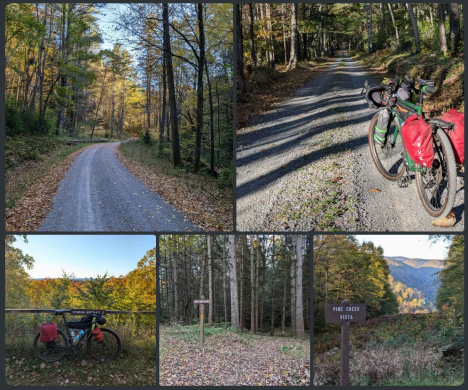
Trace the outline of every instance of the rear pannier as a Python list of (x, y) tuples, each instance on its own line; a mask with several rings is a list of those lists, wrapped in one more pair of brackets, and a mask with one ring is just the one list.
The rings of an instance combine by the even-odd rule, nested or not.
[(464, 163), (464, 113), (461, 113), (454, 109), (452, 109), (446, 113), (442, 115), (441, 119), (447, 122), (450, 122), (455, 124), (454, 130), (445, 130), (451, 141), (453, 148), (456, 161), (459, 165)]
[(402, 136), (404, 144), (410, 157), (418, 164), (424, 167), (431, 167), (433, 162), (434, 154), (432, 139), (432, 127), (424, 121), (422, 117), (415, 114), (409, 117), (404, 123), (402, 127)]
[(40, 341), (44, 343), (54, 342), (57, 338), (57, 328), (56, 324), (53, 322), (51, 323), (42, 323), (40, 330)]

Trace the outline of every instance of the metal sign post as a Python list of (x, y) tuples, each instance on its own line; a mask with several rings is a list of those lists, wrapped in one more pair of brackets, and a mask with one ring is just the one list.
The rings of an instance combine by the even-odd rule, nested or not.
[(200, 322), (200, 350), (202, 350), (203, 352), (204, 346), (204, 303), (211, 304), (211, 300), (205, 300), (203, 295), (202, 295), (200, 300), (194, 300), (193, 303), (195, 304), (199, 304)]
[(366, 322), (366, 304), (351, 304), (348, 300), (344, 300), (339, 304), (326, 304), (326, 323), (341, 323), (341, 363), (340, 386), (349, 386), (349, 344), (350, 322)]

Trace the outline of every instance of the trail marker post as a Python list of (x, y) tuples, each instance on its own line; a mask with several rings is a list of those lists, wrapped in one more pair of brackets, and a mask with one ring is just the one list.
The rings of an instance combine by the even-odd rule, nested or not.
[(203, 295), (202, 295), (200, 300), (194, 300), (193, 303), (195, 304), (199, 304), (200, 322), (200, 350), (204, 349), (204, 303), (211, 304), (211, 300), (205, 300)]
[(339, 304), (326, 304), (326, 323), (341, 323), (341, 363), (340, 386), (349, 386), (349, 344), (350, 322), (366, 322), (366, 304), (351, 304), (348, 300), (344, 300)]

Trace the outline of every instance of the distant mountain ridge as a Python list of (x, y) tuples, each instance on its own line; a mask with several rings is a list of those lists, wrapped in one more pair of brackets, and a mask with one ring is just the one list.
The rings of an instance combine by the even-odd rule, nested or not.
[(424, 293), (426, 298), (434, 304), (440, 283), (439, 277), (437, 273), (445, 267), (445, 260), (437, 259), (432, 259), (410, 258), (399, 256), (385, 256), (385, 260), (389, 266), (391, 275), (395, 281), (403, 283), (408, 287), (415, 288)]

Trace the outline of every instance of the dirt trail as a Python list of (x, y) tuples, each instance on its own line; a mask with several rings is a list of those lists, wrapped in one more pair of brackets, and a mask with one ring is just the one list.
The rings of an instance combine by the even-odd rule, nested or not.
[(62, 181), (54, 199), (54, 206), (40, 227), (38, 231), (191, 231), (199, 229), (185, 219), (184, 215), (168, 204), (157, 194), (152, 191), (122, 166), (115, 156), (115, 149), (120, 143), (111, 143), (90, 147), (78, 156)]
[[(270, 111), (253, 119), (250, 126), (238, 136), (237, 153), (237, 226), (239, 231), (274, 230), (302, 231), (317, 230), (362, 231), (448, 231), (431, 225), (432, 218), (426, 213), (418, 196), (415, 182), (406, 189), (399, 188), (397, 183), (385, 180), (378, 172), (372, 160), (368, 144), (368, 130), (370, 121), (375, 113), (367, 107), (364, 97), (359, 94), (366, 78), (371, 85), (377, 82), (345, 53), (341, 53), (336, 61), (312, 80), (296, 91), (292, 97), (276, 106)], [(457, 196), (454, 209), (458, 223), (449, 231), (464, 231), (464, 191), (463, 178), (459, 176)], [(374, 192), (370, 190), (377, 189), (381, 192)]]

